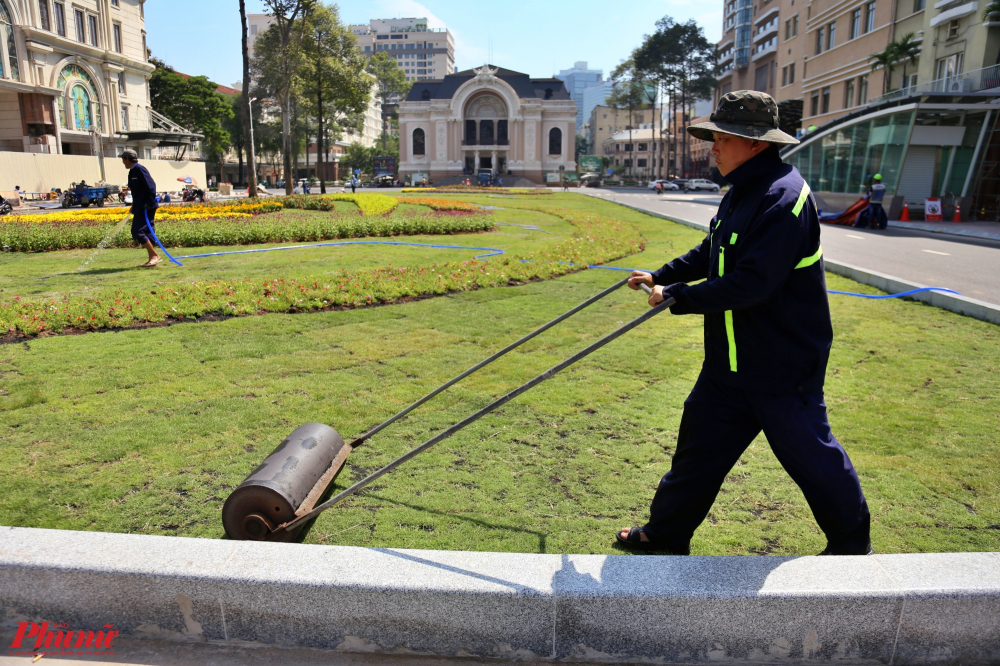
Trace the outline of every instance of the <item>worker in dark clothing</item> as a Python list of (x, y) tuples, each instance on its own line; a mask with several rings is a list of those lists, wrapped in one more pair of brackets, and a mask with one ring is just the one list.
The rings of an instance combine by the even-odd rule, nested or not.
[(872, 552), (869, 538), (870, 514), (857, 474), (849, 458), (830, 430), (822, 391), (832, 339), (816, 202), (798, 170), (780, 160), (778, 145), (799, 143), (778, 128), (778, 109), (771, 96), (750, 90), (725, 94), (710, 121), (688, 127), (689, 134), (712, 142), (719, 171), (732, 185), (711, 222), (709, 234), (699, 246), (652, 273), (635, 271), (629, 279), (629, 287), (651, 286), (650, 306), (673, 297), (672, 314), (703, 314), (705, 355), (702, 371), (684, 407), (671, 469), (661, 480), (652, 502), (649, 522), (641, 528), (622, 529), (615, 537), (625, 547), (687, 555), (692, 534), (706, 517), (725, 478), (754, 438), (762, 431), (780, 463), (800, 487), (828, 541), (823, 554), (867, 554)]
[(155, 237), (155, 215), (158, 205), (156, 198), (156, 186), (154, 181), (146, 168), (138, 163), (137, 153), (131, 149), (125, 149), (120, 156), (125, 167), (129, 170), (128, 179), (128, 189), (132, 196), (131, 210), (133, 217), (131, 228), (131, 232), (133, 239), (148, 251), (148, 261), (139, 267), (154, 267), (160, 263), (161, 259), (157, 253), (153, 244)]

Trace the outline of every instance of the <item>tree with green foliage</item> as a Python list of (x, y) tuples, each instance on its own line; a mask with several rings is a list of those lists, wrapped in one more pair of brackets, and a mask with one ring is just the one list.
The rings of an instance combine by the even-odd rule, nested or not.
[(333, 133), (339, 138), (340, 128), (335, 121), (330, 128), (330, 119), (346, 118), (353, 126), (366, 110), (371, 97), (372, 77), (365, 70), (365, 59), (359, 51), (356, 38), (349, 28), (341, 23), (337, 6), (317, 4), (307, 13), (304, 49), (307, 64), (299, 74), (301, 91), (311, 114), (317, 121), (317, 147), (321, 192), (325, 194), (326, 150), (328, 137)]
[(586, 136), (577, 134), (575, 138), (575, 159), (578, 161), (581, 155), (586, 155), (588, 152), (589, 143)]
[(386, 53), (379, 51), (368, 59), (368, 72), (374, 76), (377, 86), (377, 95), (382, 106), (383, 122), (383, 135), (389, 131), (388, 122), (389, 114), (388, 109), (390, 100), (396, 95), (407, 95), (413, 83), (407, 81), (404, 72), (394, 59), (390, 59)]
[(208, 154), (220, 160), (230, 146), (230, 137), (225, 125), (233, 115), (233, 109), (229, 101), (217, 91), (218, 85), (203, 76), (183, 77), (159, 59), (151, 59), (156, 68), (150, 78), (150, 90), (151, 104), (154, 110), (188, 129), (198, 132), (204, 136), (203, 145)]
[(884, 50), (872, 54), (868, 59), (873, 72), (879, 69), (883, 70), (883, 84), (882, 95), (886, 94), (888, 91), (893, 71), (897, 61), (897, 56), (894, 43), (889, 43)]
[(292, 194), (294, 175), (292, 168), (292, 92), (304, 63), (304, 38), (307, 21), (305, 17), (314, 6), (316, 0), (263, 0), (267, 13), (273, 20), (272, 24), (255, 39), (253, 66), (256, 81), (261, 88), (268, 91), (278, 103), (281, 113), (283, 168), (285, 176), (285, 194)]
[(632, 137), (632, 132), (634, 128), (633, 117), (634, 111), (646, 108), (646, 94), (644, 88), (644, 81), (638, 77), (630, 60), (624, 61), (612, 71), (611, 79), (613, 83), (611, 96), (606, 99), (607, 104), (612, 107), (623, 110), (628, 110), (629, 116), (628, 130), (629, 134), (629, 165), (628, 169), (629, 175), (635, 176), (634, 144)]
[[(643, 44), (633, 52), (631, 60), (638, 75), (652, 80), (659, 84), (670, 98), (672, 110), (670, 117), (675, 118), (679, 106), (685, 127), (690, 121), (690, 110), (694, 102), (710, 98), (718, 84), (715, 75), (718, 71), (716, 46), (705, 37), (703, 30), (693, 19), (683, 23), (676, 23), (671, 17), (665, 16), (656, 23), (656, 33), (645, 37)], [(688, 137), (685, 130), (681, 136), (682, 144), (680, 171), (685, 177), (689, 169), (690, 157)]]
[(907, 73), (907, 65), (915, 66), (918, 58), (921, 52), (921, 44), (915, 40), (915, 36), (912, 32), (904, 35), (893, 42), (897, 63), (901, 63), (903, 68), (903, 86), (908, 86)]
[(360, 169), (362, 173), (373, 174), (373, 158), (377, 151), (374, 147), (368, 148), (356, 141), (350, 144), (343, 155), (341, 156), (340, 163), (349, 173), (353, 173), (355, 169)]

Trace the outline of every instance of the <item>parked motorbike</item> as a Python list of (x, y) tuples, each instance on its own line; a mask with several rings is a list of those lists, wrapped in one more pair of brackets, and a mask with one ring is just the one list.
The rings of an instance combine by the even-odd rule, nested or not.
[(0, 216), (12, 214), (13, 208), (8, 200), (0, 195)]

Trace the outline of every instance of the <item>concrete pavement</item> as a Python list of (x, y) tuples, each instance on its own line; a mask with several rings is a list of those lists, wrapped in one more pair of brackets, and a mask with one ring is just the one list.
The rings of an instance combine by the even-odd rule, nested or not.
[[(947, 234), (918, 228), (905, 228), (895, 224), (886, 230), (878, 231), (823, 224), (822, 240), (825, 258), (899, 277), (917, 283), (954, 289), (971, 298), (996, 305), (1000, 304), (1000, 240)], [(674, 218), (704, 224), (709, 222), (721, 200), (721, 196), (705, 193), (682, 194), (671, 193), (658, 196), (644, 191), (596, 189), (578, 190), (583, 194), (632, 206)]]

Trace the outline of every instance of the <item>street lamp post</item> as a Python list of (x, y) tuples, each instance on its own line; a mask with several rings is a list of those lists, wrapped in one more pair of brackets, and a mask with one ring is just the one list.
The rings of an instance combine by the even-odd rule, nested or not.
[[(253, 150), (251, 151), (256, 158), (256, 153), (254, 139), (254, 134), (252, 112), (252, 103), (258, 99), (254, 97), (249, 99), (249, 116), (250, 138), (250, 143)], [(256, 164), (251, 164), (250, 166), (254, 171), (256, 176)]]

